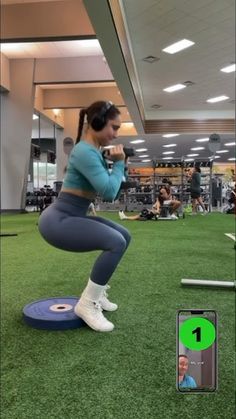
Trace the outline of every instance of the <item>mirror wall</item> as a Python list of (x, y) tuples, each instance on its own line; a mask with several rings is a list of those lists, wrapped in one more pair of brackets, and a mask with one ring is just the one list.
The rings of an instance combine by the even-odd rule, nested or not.
[(28, 186), (27, 191), (32, 192), (40, 189), (47, 185), (53, 188), (53, 185), (56, 180), (56, 149), (57, 129), (55, 124), (44, 116), (40, 114), (34, 114), (32, 124), (31, 151), (28, 180)]

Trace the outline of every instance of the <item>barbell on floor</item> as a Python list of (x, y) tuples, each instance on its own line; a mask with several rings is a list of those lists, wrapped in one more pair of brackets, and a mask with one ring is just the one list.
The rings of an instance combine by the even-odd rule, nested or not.
[(212, 280), (192, 279), (187, 279), (183, 278), (185, 279), (181, 279), (181, 285), (186, 286), (200, 286), (211, 287), (224, 288), (228, 288), (234, 290), (235, 290), (236, 286), (236, 282), (234, 281), (221, 281), (223, 280), (218, 281)]

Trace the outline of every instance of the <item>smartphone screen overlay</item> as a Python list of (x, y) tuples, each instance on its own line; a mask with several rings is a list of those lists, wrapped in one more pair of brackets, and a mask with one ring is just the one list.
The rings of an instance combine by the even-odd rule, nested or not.
[(177, 389), (181, 392), (212, 392), (216, 390), (217, 384), (217, 319), (216, 312), (212, 310), (192, 310), (179, 310), (177, 316), (177, 360), (176, 365), (177, 375)]

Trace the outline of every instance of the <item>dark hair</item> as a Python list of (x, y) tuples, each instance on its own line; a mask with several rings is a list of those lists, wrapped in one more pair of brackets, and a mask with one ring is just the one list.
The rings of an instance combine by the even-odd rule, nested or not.
[(179, 356), (180, 357), (178, 358), (183, 357), (187, 359), (188, 359), (188, 356), (184, 354), (180, 354)]
[(163, 178), (162, 181), (163, 184), (168, 184), (170, 187), (172, 184), (172, 182), (166, 178)]
[(115, 119), (120, 113), (119, 109), (116, 106), (109, 102), (103, 101), (98, 101), (93, 103), (87, 108), (82, 108), (80, 112), (78, 131), (76, 141), (77, 144), (80, 141), (83, 129), (85, 115), (87, 115), (87, 122), (90, 126), (94, 118), (94, 117), (98, 117), (102, 114), (105, 121), (105, 123), (109, 120)]
[(201, 173), (201, 170), (199, 166), (194, 166), (196, 171), (200, 173)]

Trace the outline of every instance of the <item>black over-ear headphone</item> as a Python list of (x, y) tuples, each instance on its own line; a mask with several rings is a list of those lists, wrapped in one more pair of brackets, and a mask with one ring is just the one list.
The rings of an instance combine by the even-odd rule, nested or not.
[(107, 121), (106, 119), (106, 115), (109, 110), (113, 105), (113, 103), (111, 102), (106, 102), (102, 108), (101, 109), (99, 113), (95, 113), (90, 123), (91, 127), (96, 131), (101, 131), (105, 126)]

